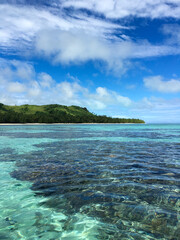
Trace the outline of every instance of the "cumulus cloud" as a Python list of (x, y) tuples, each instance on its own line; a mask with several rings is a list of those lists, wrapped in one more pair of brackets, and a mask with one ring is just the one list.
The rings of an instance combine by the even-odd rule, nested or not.
[(146, 97), (144, 98), (138, 102), (134, 103), (133, 109), (132, 107), (131, 109), (131, 113), (135, 116), (139, 116), (147, 122), (152, 123), (176, 123), (179, 121), (180, 117), (180, 98), (166, 99), (156, 97), (152, 97), (148, 98)]
[(25, 91), (26, 89), (25, 85), (21, 83), (17, 82), (11, 82), (9, 83), (8, 84), (7, 89), (11, 94), (11, 92), (14, 93), (12, 92), (16, 93), (20, 93)]
[(60, 95), (62, 95), (66, 97), (68, 98), (66, 99), (74, 99), (74, 100), (78, 98), (79, 97), (78, 95), (84, 90), (79, 84), (75, 82), (76, 83), (67, 82), (69, 81), (64, 81), (58, 84), (57, 85), (57, 89)]
[(38, 75), (39, 83), (42, 87), (46, 88), (50, 88), (54, 83), (55, 85), (55, 82), (50, 75), (44, 72), (43, 72)]
[[(36, 73), (31, 63), (25, 63), (20, 61), (6, 60), (0, 59), (1, 64), (0, 71), (0, 77), (1, 81), (0, 90), (0, 102), (13, 105), (16, 104), (44, 104), (57, 103), (67, 105), (74, 105), (85, 106), (92, 110), (100, 109), (104, 109), (109, 106), (117, 104), (120, 106), (129, 107), (133, 102), (127, 97), (123, 96), (116, 92), (105, 88), (101, 86), (97, 87), (95, 90), (90, 92), (88, 89), (82, 86), (77, 78), (67, 74), (67, 80), (58, 82), (54, 81), (52, 77), (46, 72)], [(31, 78), (27, 80), (27, 76), (23, 74), (18, 74), (23, 72), (23, 65), (25, 69), (31, 69), (30, 74)]]
[(150, 77), (144, 78), (144, 83), (145, 87), (150, 88), (148, 89), (153, 90), (164, 93), (176, 93), (180, 92), (180, 80), (173, 79), (166, 81), (164, 81), (162, 76), (154, 76)]
[[(28, 90), (26, 94), (25, 93), (25, 98), (28, 98), (28, 96), (31, 98), (35, 97), (35, 98), (34, 100), (37, 101), (36, 97), (38, 97), (38, 100), (41, 96), (41, 89), (39, 83), (36, 81), (31, 81), (28, 87)], [(34, 99), (30, 100), (32, 101)]]
[[(153, 97), (149, 98), (146, 97), (136, 102), (126, 96), (121, 95), (119, 92), (111, 90), (102, 86), (97, 87), (91, 91), (87, 88), (82, 86), (81, 81), (69, 74), (67, 74), (67, 79), (62, 81), (57, 82), (53, 80), (52, 76), (45, 72), (39, 73), (35, 72), (32, 64), (18, 61), (17, 60), (15, 66), (13, 61), (0, 59), (1, 64), (0, 75), (1, 82), (0, 87), (0, 102), (11, 105), (28, 104), (52, 104), (54, 103), (68, 105), (78, 105), (83, 107), (87, 107), (90, 111), (96, 112), (99, 114), (127, 116), (130, 118), (141, 118), (149, 121), (150, 122), (156, 121), (162, 122), (162, 118), (166, 122), (173, 122), (173, 119), (179, 119), (180, 115), (180, 98), (168, 100)], [(21, 74), (19, 76), (19, 68), (24, 65), (26, 68), (31, 69), (32, 78), (27, 80), (25, 76)], [(165, 82), (160, 77), (160, 83)], [(167, 88), (170, 88), (169, 84)]]
[(103, 109), (107, 107), (105, 106), (113, 105), (118, 104), (116, 105), (127, 107), (131, 106), (132, 102), (128, 97), (125, 97), (121, 95), (114, 91), (110, 90), (107, 89), (102, 87), (98, 87), (97, 89), (96, 87), (96, 91), (95, 93), (90, 95), (91, 99), (97, 103), (95, 104), (99, 103), (98, 105), (98, 109)]
[(26, 62), (19, 61), (15, 60), (5, 60), (1, 58), (0, 59), (0, 83), (4, 83), (8, 81), (12, 81), (16, 79), (18, 79), (18, 81), (27, 81), (31, 80), (35, 76), (35, 72), (33, 67), (30, 63)]

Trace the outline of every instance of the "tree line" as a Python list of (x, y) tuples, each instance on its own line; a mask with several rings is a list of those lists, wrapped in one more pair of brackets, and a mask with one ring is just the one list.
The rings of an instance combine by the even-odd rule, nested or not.
[(103, 116), (99, 116), (95, 114), (89, 112), (86, 108), (82, 108), (77, 106), (72, 106), (70, 107), (54, 104), (42, 106), (44, 107), (43, 111), (41, 110), (37, 111), (34, 113), (32, 113), (32, 109), (31, 105), (25, 105), (21, 106), (20, 110), (15, 110), (15, 107), (9, 106), (3, 105), (5, 104), (0, 103), (0, 123), (144, 123), (144, 121), (139, 119), (134, 119), (116, 118), (108, 117), (104, 115)]

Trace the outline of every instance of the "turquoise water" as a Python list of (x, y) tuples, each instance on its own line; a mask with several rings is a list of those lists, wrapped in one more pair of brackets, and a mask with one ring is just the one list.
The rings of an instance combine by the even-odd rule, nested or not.
[(32, 239), (55, 240), (59, 239), (78, 240), (92, 240), (96, 239), (111, 240), (138, 240), (145, 239), (180, 240), (180, 217), (179, 213), (180, 199), (180, 125), (165, 125), (107, 124), (86, 124), (82, 125), (70, 124), (68, 125), (38, 125), (0, 126), (0, 239), (27, 240)]

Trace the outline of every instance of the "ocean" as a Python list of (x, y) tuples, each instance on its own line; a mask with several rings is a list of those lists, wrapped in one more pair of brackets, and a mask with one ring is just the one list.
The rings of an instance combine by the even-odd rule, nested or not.
[(180, 240), (180, 234), (180, 124), (67, 124), (51, 125), (24, 125), (0, 126), (0, 239), (17, 240), (111, 240), (141, 240), (145, 239), (152, 240)]

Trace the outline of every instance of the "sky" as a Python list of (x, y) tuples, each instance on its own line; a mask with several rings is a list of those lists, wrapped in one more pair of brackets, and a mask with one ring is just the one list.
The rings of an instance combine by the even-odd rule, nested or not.
[(79, 0), (0, 0), (0, 102), (9, 105), (34, 104), (40, 105), (47, 104), (75, 105), (86, 107), (95, 114), (116, 117), (144, 119), (147, 123), (180, 123), (180, 0)]

